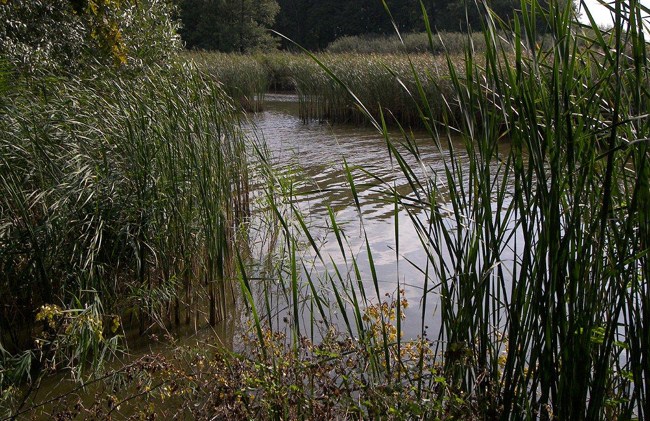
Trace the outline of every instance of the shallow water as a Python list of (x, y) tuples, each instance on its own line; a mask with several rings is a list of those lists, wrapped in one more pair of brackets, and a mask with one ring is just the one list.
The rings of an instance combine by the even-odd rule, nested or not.
[[(424, 271), (429, 263), (425, 248), (413, 226), (413, 218), (426, 221), (426, 209), (411, 208), (410, 213), (403, 209), (395, 213), (395, 204), (386, 193), (386, 184), (404, 196), (414, 196), (395, 159), (391, 159), (385, 140), (374, 128), (301, 121), (299, 117), (297, 97), (289, 95), (266, 95), (266, 110), (250, 116), (251, 122), (247, 129), (261, 139), (268, 148), (275, 173), (294, 188), (291, 201), (304, 216), (325, 263), (318, 260), (313, 249), (302, 234), (297, 254), (303, 263), (300, 313), (301, 333), (319, 339), (322, 322), (312, 323), (311, 312), (315, 310), (307, 284), (307, 272), (321, 295), (330, 298), (331, 306), (325, 308), (326, 318), (345, 331), (345, 326), (337, 308), (326, 273), (333, 276), (335, 264), (348, 286), (340, 290), (345, 297), (354, 278), (354, 271), (350, 263), (353, 255), (358, 265), (363, 285), (370, 305), (394, 298), (398, 283), (409, 303), (401, 329), (405, 339), (419, 337), (425, 324), (429, 333), (436, 334), (440, 327), (438, 314), (438, 291), (434, 288), (427, 294), (427, 306), (422, 310), (423, 287), (426, 281)], [(206, 344), (237, 349), (240, 345), (238, 339), (245, 329), (244, 321), (251, 316), (240, 297), (229, 301), (234, 304), (228, 309), (228, 320), (211, 329), (203, 323), (171, 331), (176, 339), (173, 346), (157, 332), (160, 342), (153, 340), (153, 331), (129, 338), (130, 351), (123, 361), (116, 361), (111, 365), (118, 369), (124, 363), (152, 353), (173, 359), (176, 346), (205, 348)], [(254, 262), (248, 275), (255, 290), (259, 314), (264, 315), (265, 325), (269, 312), (273, 328), (289, 331), (293, 320), (291, 298), (286, 292), (288, 279), (280, 280), (263, 262), (277, 266), (282, 264), (286, 274), (286, 263), (269, 254), (269, 222), (254, 218), (251, 222)], [(443, 159), (448, 159), (449, 146), (453, 147), (463, 167), (468, 162), (460, 139), (450, 139), (449, 144), (439, 149), (427, 133), (413, 133), (420, 153), (421, 162), (416, 161), (403, 147), (398, 147), (411, 167), (417, 171), (420, 178), (429, 180), (438, 186), (438, 202), (446, 203), (449, 192), (445, 188)], [(46, 379), (38, 392), (29, 401), (27, 407), (77, 389), (78, 385), (62, 375)], [(332, 211), (347, 241), (344, 256), (331, 229), (328, 206)], [(360, 203), (358, 210), (345, 172), (344, 161), (351, 168)], [(366, 241), (376, 270), (379, 295), (375, 291)], [(46, 405), (35, 418), (47, 419), (53, 409)], [(398, 142), (402, 135), (394, 131), (391, 138)], [(430, 276), (428, 282), (429, 289), (438, 281)], [(258, 218), (268, 218), (268, 212), (257, 212)], [(504, 261), (515, 257), (502, 255)], [(348, 317), (352, 308), (348, 302)]]
[[(257, 134), (267, 145), (277, 172), (293, 179), (295, 196), (293, 200), (310, 225), (310, 232), (327, 264), (320, 263), (306, 240), (301, 255), (312, 280), (318, 279), (325, 295), (331, 287), (324, 274), (327, 269), (331, 275), (335, 264), (343, 274), (354, 274), (349, 259), (355, 255), (370, 305), (389, 298), (385, 294), (395, 296), (398, 282), (409, 302), (402, 328), (405, 337), (412, 338), (420, 335), (423, 318), (421, 305), (427, 260), (426, 251), (414, 227), (412, 218), (427, 218), (426, 211), (413, 208), (410, 215), (403, 208), (396, 213), (394, 201), (385, 193), (387, 185), (410, 198), (413, 194), (395, 159), (391, 159), (385, 139), (373, 128), (302, 121), (298, 116), (298, 105), (296, 96), (268, 95), (265, 112), (257, 113), (253, 118)], [(444, 183), (444, 158), (448, 159), (449, 147), (453, 147), (464, 166), (467, 160), (461, 139), (450, 139), (449, 144), (439, 149), (429, 135), (421, 132), (411, 134), (416, 141), (421, 161), (419, 162), (403, 147), (397, 147), (412, 168), (419, 172), (418, 176), (436, 183), (438, 187), (438, 201), (445, 203), (447, 192)], [(424, 314), (424, 323), (435, 333), (440, 324), (436, 315), (437, 291), (432, 291), (427, 298), (428, 302)], [(334, 212), (337, 223), (342, 228), (349, 245), (344, 258), (336, 238), (329, 227), (328, 206)], [(291, 320), (291, 307), (278, 284), (275, 305), (277, 322)], [(344, 169), (344, 161), (351, 167), (360, 203), (360, 213), (357, 208)], [(366, 243), (370, 248), (379, 288), (379, 297), (375, 291)], [(309, 325), (310, 299), (307, 290), (303, 310), (303, 326)], [(391, 134), (392, 141), (398, 142), (402, 136), (398, 131)], [(336, 322), (337, 315), (333, 305), (329, 317)], [(429, 289), (437, 281), (429, 278)]]

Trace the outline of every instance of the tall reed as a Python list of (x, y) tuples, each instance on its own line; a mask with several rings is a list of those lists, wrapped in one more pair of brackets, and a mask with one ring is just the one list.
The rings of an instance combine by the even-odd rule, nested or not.
[[(284, 297), (294, 319), (288, 323), (298, 338), (335, 310), (343, 319), (349, 335), (367, 345), (367, 381), (379, 389), (393, 382), (416, 392), (421, 399), (436, 399), (442, 405), (417, 409), (426, 419), (453, 415), (453, 402), (459, 397), (481, 417), (507, 419), (645, 419), (649, 416), (647, 351), (650, 337), (648, 323), (648, 200), (650, 196), (647, 161), (650, 120), (647, 114), (650, 82), (643, 16), (649, 9), (637, 1), (609, 5), (616, 20), (612, 31), (601, 30), (593, 20), (585, 27), (576, 24), (572, 6), (551, 4), (547, 11), (535, 1), (521, 3), (522, 13), (508, 26), (487, 16), (483, 30), (486, 51), (478, 55), (469, 42), (461, 67), (454, 57), (447, 56), (447, 69), (452, 88), (445, 101), (458, 106), (440, 114), (430, 103), (425, 85), (412, 68), (414, 104), (432, 142), (444, 157), (444, 171), (435, 174), (405, 129), (401, 140), (407, 152), (395, 145), (380, 107), (379, 118), (356, 92), (342, 68), (314, 56), (317, 65), (330, 76), (340, 95), (352, 93), (360, 111), (385, 135), (390, 154), (411, 188), (409, 194), (395, 192), (388, 180), (376, 179), (386, 187), (386, 199), (410, 215), (427, 260), (422, 272), (422, 338), (427, 334), (425, 323), (436, 306), (441, 322), (436, 337), (437, 363), (426, 362), (422, 350), (419, 375), (389, 363), (407, 339), (391, 335), (389, 319), (380, 315), (378, 335), (366, 343), (371, 328), (363, 313), (381, 300), (370, 244), (364, 250), (371, 272), (361, 272), (356, 256), (346, 251), (346, 243), (334, 217), (329, 222), (346, 260), (340, 265), (321, 254), (320, 245), (296, 207), (290, 204), (285, 213), (276, 210), (285, 232), (289, 265)], [(296, 282), (296, 237), (309, 247), (326, 270), (319, 276), (303, 265), (303, 282)], [(540, 47), (537, 37), (540, 23), (550, 31), (553, 42)], [(346, 171), (356, 207), (361, 208), (352, 170)], [(464, 141), (463, 151), (455, 149), (451, 137), (459, 134)], [(409, 154), (424, 172), (407, 163)], [(307, 314), (306, 324), (296, 313)], [(331, 287), (319, 289), (318, 282)]]
[[(212, 53), (190, 53), (186, 56), (190, 58), (204, 71), (223, 84), (227, 92), (249, 109), (260, 109), (263, 105), (264, 94), (269, 89), (298, 93), (301, 116), (306, 120), (327, 120), (331, 122), (362, 124), (367, 122), (366, 118), (341, 86), (331, 79), (325, 71), (306, 55), (279, 53), (248, 56)], [(390, 110), (403, 124), (422, 126), (418, 113), (417, 78), (426, 92), (427, 102), (437, 110), (436, 119), (442, 119), (442, 111), (446, 106), (444, 99), (451, 94), (445, 57), (421, 54), (410, 57), (400, 54), (327, 54), (318, 54), (318, 59), (327, 65), (345, 85), (349, 87), (372, 114), (376, 118)], [(461, 55), (455, 55), (454, 60), (460, 66)]]
[[(39, 80), (12, 94), (12, 100), (3, 104), (0, 126), (0, 210), (0, 331), (3, 349), (11, 353), (33, 347), (34, 334), (52, 343), (52, 350), (68, 332), (73, 312), (100, 301), (99, 339), (112, 335), (121, 322), (138, 321), (141, 333), (156, 325), (160, 327), (203, 320), (199, 304), (208, 298), (210, 324), (224, 318), (227, 280), (231, 277), (235, 221), (243, 218), (248, 211), (248, 176), (244, 140), (239, 128), (237, 108), (219, 86), (190, 67), (168, 69), (147, 68), (135, 78), (105, 75), (95, 80), (67, 79)], [(53, 322), (42, 333), (37, 317)], [(53, 356), (43, 353), (45, 367)], [(74, 358), (66, 362), (73, 365), (84, 363)]]
[(258, 111), (263, 108), (264, 96), (268, 89), (271, 82), (268, 76), (268, 70), (260, 61), (257, 56), (244, 54), (228, 54), (213, 52), (185, 52), (184, 57), (190, 61), (194, 62), (205, 74), (210, 75), (221, 84), (225, 92), (245, 109), (249, 111)]
[(481, 52), (485, 49), (484, 40), (481, 32), (472, 33), (470, 38), (466, 33), (441, 31), (436, 33), (433, 39), (433, 45), (429, 41), (427, 32), (402, 34), (400, 38), (397, 34), (388, 36), (382, 35), (343, 36), (332, 42), (327, 48), (327, 52), (332, 53), (385, 54), (418, 54), (425, 53), (442, 54), (446, 53), (462, 55), (468, 41), (472, 43), (476, 51)]

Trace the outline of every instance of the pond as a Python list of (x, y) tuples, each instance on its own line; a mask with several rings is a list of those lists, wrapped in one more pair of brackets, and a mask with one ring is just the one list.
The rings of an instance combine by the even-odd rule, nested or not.
[[(334, 265), (346, 280), (355, 278), (350, 258), (354, 256), (369, 303), (374, 305), (380, 300), (395, 299), (398, 282), (409, 303), (401, 329), (405, 338), (414, 338), (422, 333), (422, 324), (429, 326), (432, 332), (438, 332), (439, 322), (436, 313), (438, 292), (432, 288), (437, 280), (425, 273), (428, 263), (426, 241), (419, 238), (414, 222), (427, 224), (427, 207), (405, 209), (400, 205), (398, 212), (388, 189), (393, 189), (403, 198), (413, 198), (413, 189), (400, 169), (398, 161), (389, 153), (386, 140), (371, 126), (334, 125), (316, 121), (305, 122), (299, 118), (299, 106), (296, 95), (267, 95), (265, 110), (252, 117), (256, 135), (266, 143), (274, 167), (280, 178), (291, 181), (292, 203), (301, 212), (325, 264), (317, 256), (304, 234), (299, 253), (303, 265), (302, 282), (318, 280), (318, 289), (335, 302), (328, 277), (336, 273)], [(444, 205), (447, 194), (444, 159), (448, 159), (449, 148), (453, 148), (461, 168), (468, 165), (466, 149), (460, 138), (445, 139), (446, 144), (440, 149), (426, 132), (408, 133), (418, 148), (419, 161), (403, 146), (396, 146), (419, 179), (436, 184), (436, 200)], [(285, 281), (276, 283), (275, 302), (272, 306), (277, 328), (291, 319), (292, 305), (284, 289)], [(310, 301), (311, 293), (304, 284), (302, 326), (308, 326), (314, 306)], [(333, 230), (328, 208), (332, 211), (347, 243), (344, 254)], [(350, 168), (359, 202), (358, 209), (347, 177), (344, 162)], [(327, 318), (341, 327), (342, 320), (335, 309), (331, 308)], [(424, 315), (421, 305), (427, 275), (429, 292)], [(391, 133), (391, 141), (398, 141), (403, 137), (397, 130)], [(379, 296), (376, 292), (371, 266), (375, 269)], [(265, 293), (260, 291), (259, 305), (263, 305)], [(501, 256), (507, 260), (515, 256)]]
[[(441, 329), (439, 280), (431, 269), (432, 259), (427, 253), (428, 239), (421, 239), (415, 224), (428, 224), (429, 206), (397, 206), (389, 190), (394, 189), (407, 204), (415, 192), (401, 170), (397, 159), (388, 152), (386, 139), (371, 126), (333, 125), (317, 121), (304, 122), (299, 116), (299, 106), (296, 95), (267, 95), (265, 111), (249, 115), (250, 123), (246, 127), (249, 135), (258, 137), (266, 147), (274, 176), (291, 193), (286, 197), (273, 197), (289, 224), (293, 222), (292, 234), (297, 244), (296, 259), (298, 268), (300, 333), (317, 341), (323, 334), (324, 320), (345, 332), (346, 326), (334, 293), (335, 287), (342, 296), (348, 318), (353, 321), (352, 288), (356, 289), (361, 311), (377, 303), (396, 300), (397, 285), (403, 292), (400, 298), (409, 301), (400, 327), (404, 339), (415, 339), (425, 331), (434, 337)], [(286, 254), (278, 254), (283, 240), (271, 241), (269, 231), (279, 227), (278, 221), (269, 217), (268, 201), (261, 183), (254, 192), (258, 206), (250, 222), (250, 242), (253, 247), (248, 274), (256, 305), (265, 325), (287, 333), (287, 341), (295, 321), (289, 262)], [(127, 332), (129, 352), (105, 368), (120, 370), (129, 363), (151, 355), (171, 360), (179, 358), (178, 351), (211, 348), (242, 349), (241, 336), (251, 315), (235, 284), (225, 321), (212, 328), (200, 321), (171, 331), (173, 338), (170, 343), (163, 332), (153, 329), (142, 332), (134, 330)], [(467, 170), (469, 160), (462, 139), (452, 138), (441, 148), (424, 132), (409, 133), (418, 149), (418, 160), (399, 141), (396, 148), (420, 180), (435, 185), (436, 199), (444, 212), (451, 194), (446, 185), (445, 165), (452, 147), (460, 170)], [(75, 392), (80, 385), (62, 374), (45, 379), (26, 407), (47, 401), (36, 418), (46, 419), (60, 401), (57, 397)], [(290, 212), (300, 212), (314, 243), (310, 242)], [(516, 247), (499, 255), (507, 267), (511, 267)], [(357, 192), (358, 207), (349, 182), (344, 163), (348, 166)], [(102, 393), (102, 384), (82, 398), (91, 406), (94, 393)], [(452, 232), (457, 222), (450, 211), (444, 219)], [(344, 243), (343, 249), (332, 229), (332, 214)], [(314, 304), (314, 292), (322, 299), (323, 316)], [(396, 142), (403, 136), (394, 130), (390, 138)], [(443, 259), (450, 252), (442, 245)], [(368, 299), (363, 303), (361, 288)], [(314, 244), (323, 259), (317, 257)], [(353, 335), (356, 328), (351, 321)]]

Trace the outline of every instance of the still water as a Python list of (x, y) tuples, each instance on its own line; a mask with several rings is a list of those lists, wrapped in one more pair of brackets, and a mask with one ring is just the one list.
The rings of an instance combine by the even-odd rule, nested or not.
[[(297, 266), (300, 270), (300, 333), (317, 339), (322, 333), (322, 317), (318, 314), (313, 325), (310, 314), (317, 312), (308, 283), (309, 278), (320, 296), (329, 299), (331, 304), (322, 303), (326, 318), (345, 332), (345, 326), (333, 295), (330, 277), (338, 270), (343, 280), (335, 280), (345, 301), (349, 301), (350, 284), (359, 288), (351, 261), (354, 256), (369, 305), (394, 299), (398, 284), (409, 304), (401, 328), (404, 339), (419, 337), (424, 324), (432, 337), (436, 335), (440, 327), (438, 312), (439, 291), (433, 286), (439, 281), (429, 274), (428, 293), (424, 293), (428, 260), (425, 243), (418, 236), (413, 221), (427, 221), (427, 209), (397, 207), (387, 189), (394, 189), (403, 197), (413, 197), (413, 191), (395, 159), (389, 154), (386, 141), (374, 128), (311, 122), (300, 120), (297, 97), (289, 95), (267, 95), (265, 111), (250, 116), (249, 133), (260, 139), (267, 148), (273, 173), (291, 193), (288, 197), (273, 197), (287, 211), (289, 202), (302, 214), (323, 260), (319, 259), (290, 211), (284, 216), (294, 225), (293, 234), (297, 237)], [(256, 191), (258, 209), (250, 224), (253, 248), (249, 277), (263, 323), (288, 332), (294, 320), (292, 298), (288, 290), (291, 281), (287, 261), (274, 254), (282, 240), (270, 240), (271, 232), (279, 227), (278, 221), (270, 217), (262, 185)], [(444, 162), (452, 147), (461, 169), (468, 165), (464, 146), (459, 139), (448, 139), (440, 149), (426, 133), (411, 133), (418, 146), (420, 161), (416, 160), (404, 147), (397, 147), (419, 179), (436, 185), (436, 200), (444, 206), (450, 193), (445, 187)], [(207, 328), (201, 323), (172, 332), (179, 345), (205, 349), (206, 345), (238, 349), (240, 334), (246, 330), (245, 322), (251, 316), (235, 286), (226, 321), (213, 328)], [(174, 348), (165, 341), (151, 340), (164, 335), (147, 332), (129, 337), (130, 352), (125, 357), (129, 362), (149, 353), (174, 358)], [(31, 402), (47, 402), (79, 387), (64, 376), (55, 376), (45, 380)], [(331, 227), (330, 208), (345, 241), (343, 254)], [(344, 161), (350, 169), (359, 200), (357, 207), (346, 173)], [(45, 419), (52, 410), (47, 404), (36, 418)], [(375, 269), (379, 294), (375, 290), (371, 267)], [(502, 253), (503, 261), (513, 261), (515, 256)], [(110, 365), (120, 369), (124, 361), (116, 361)], [(347, 302), (347, 315), (352, 316), (352, 306)], [(393, 140), (400, 140), (400, 133), (391, 133)], [(426, 308), (421, 307), (426, 294)], [(455, 224), (450, 217), (449, 227)]]
[[(254, 115), (253, 121), (257, 135), (268, 147), (275, 170), (282, 176), (292, 180), (292, 201), (308, 223), (310, 233), (326, 263), (321, 263), (306, 238), (300, 251), (303, 263), (303, 283), (307, 272), (312, 280), (317, 279), (323, 294), (332, 298), (331, 286), (325, 273), (333, 274), (335, 265), (345, 278), (355, 278), (350, 261), (351, 256), (355, 256), (370, 305), (381, 300), (391, 300), (385, 294), (395, 297), (398, 283), (409, 303), (401, 329), (407, 339), (420, 335), (423, 319), (421, 307), (427, 262), (426, 248), (421, 241), (413, 224), (413, 218), (427, 219), (426, 211), (413, 208), (408, 212), (403, 209), (396, 211), (394, 200), (386, 192), (390, 187), (405, 197), (413, 197), (413, 190), (400, 170), (398, 163), (389, 153), (386, 141), (375, 128), (343, 125), (332, 125), (321, 122), (303, 122), (298, 116), (297, 97), (288, 95), (271, 95), (266, 98), (266, 111)], [(416, 140), (420, 159), (416, 160), (404, 147), (397, 147), (419, 178), (437, 185), (438, 202), (445, 202), (444, 159), (448, 158), (448, 147), (453, 148), (462, 167), (467, 161), (464, 146), (460, 140), (452, 139), (441, 150), (425, 132), (409, 134)], [(274, 315), (278, 324), (292, 320), (290, 301), (279, 284), (277, 289)], [(423, 323), (433, 332), (437, 332), (436, 299), (437, 290), (428, 294)], [(345, 257), (332, 230), (328, 207), (333, 211), (337, 223), (342, 229), (349, 246), (345, 246)], [(310, 292), (304, 287), (302, 327), (310, 324)], [(344, 163), (351, 169), (360, 204), (357, 208), (346, 174)], [(328, 317), (340, 326), (342, 322), (334, 304)], [(379, 297), (375, 291), (370, 262), (371, 257), (379, 286)], [(402, 137), (398, 131), (391, 135), (396, 141)], [(429, 279), (429, 289), (436, 280)]]

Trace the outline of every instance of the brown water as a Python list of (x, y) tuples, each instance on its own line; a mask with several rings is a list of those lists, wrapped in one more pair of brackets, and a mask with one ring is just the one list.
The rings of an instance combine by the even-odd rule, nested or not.
[[(312, 280), (318, 279), (320, 287), (325, 295), (331, 287), (323, 274), (336, 264), (341, 272), (351, 274), (350, 255), (354, 255), (360, 268), (364, 286), (370, 302), (375, 303), (386, 298), (385, 294), (394, 295), (399, 284), (410, 304), (402, 327), (405, 337), (415, 337), (421, 333), (422, 315), (420, 306), (425, 278), (423, 271), (427, 263), (426, 251), (413, 225), (412, 218), (426, 218), (426, 212), (411, 208), (411, 216), (405, 210), (395, 211), (395, 205), (386, 193), (386, 186), (390, 186), (403, 195), (412, 196), (412, 192), (395, 159), (391, 159), (385, 140), (373, 127), (362, 127), (302, 121), (298, 116), (297, 98), (285, 95), (269, 95), (265, 112), (258, 113), (253, 119), (258, 135), (268, 146), (276, 171), (294, 180), (295, 202), (310, 225), (310, 232), (328, 264), (321, 264), (305, 239), (301, 255)], [(445, 202), (444, 170), (443, 159), (448, 158), (448, 148), (439, 149), (426, 133), (414, 133), (422, 162), (417, 161), (404, 148), (400, 148), (412, 168), (419, 172), (418, 176), (438, 184), (438, 202)], [(278, 324), (291, 319), (291, 306), (278, 285), (274, 313)], [(342, 227), (349, 244), (345, 260), (335, 236), (330, 229), (328, 206), (334, 211), (338, 225)], [(438, 325), (436, 314), (436, 291), (429, 294), (424, 323), (435, 332)], [(344, 169), (344, 159), (352, 169), (360, 203), (360, 213), (357, 208)], [(458, 139), (451, 139), (450, 144), (463, 164), (467, 161), (462, 142)], [(310, 292), (305, 291), (302, 326), (309, 326)], [(379, 298), (375, 292), (366, 245), (366, 240), (370, 249), (379, 287)], [(335, 322), (342, 323), (333, 305), (328, 317)], [(401, 136), (397, 131), (392, 138), (399, 140)]]
[[(426, 251), (414, 228), (412, 218), (427, 218), (425, 211), (412, 208), (410, 216), (404, 209), (395, 212), (395, 205), (385, 193), (387, 184), (403, 195), (412, 196), (412, 191), (394, 159), (389, 155), (385, 139), (373, 128), (302, 121), (298, 116), (297, 97), (288, 95), (267, 95), (265, 111), (251, 116), (255, 133), (268, 147), (275, 172), (294, 187), (292, 201), (304, 216), (326, 264), (319, 262), (304, 235), (297, 254), (304, 264), (302, 272), (301, 333), (319, 336), (310, 331), (311, 293), (306, 286), (307, 272), (321, 295), (332, 298), (331, 287), (325, 275), (336, 265), (346, 279), (354, 278), (350, 261), (352, 254), (356, 259), (370, 304), (386, 299), (385, 294), (394, 295), (398, 283), (410, 305), (405, 311), (406, 318), (401, 327), (406, 339), (420, 335), (422, 323), (429, 326), (429, 332), (436, 332), (439, 325), (437, 314), (437, 291), (429, 291), (423, 320), (421, 304), (427, 259)], [(263, 262), (286, 269), (286, 263), (266, 254), (275, 246), (269, 246), (273, 220), (268, 220), (268, 212), (258, 212), (258, 219), (251, 222), (252, 240), (256, 245), (253, 255), (260, 263), (252, 265), (249, 275), (255, 287), (260, 315), (272, 314), (272, 324), (279, 329), (290, 330), (292, 305), (283, 283)], [(228, 310), (228, 320), (214, 329), (203, 326), (191, 326), (182, 331), (171, 332), (178, 339), (175, 345), (203, 348), (208, 344), (238, 348), (237, 337), (244, 329), (242, 321), (250, 316), (239, 297)], [(416, 161), (404, 148), (400, 149), (419, 176), (437, 184), (439, 191), (438, 202), (446, 202), (443, 161), (449, 152), (447, 148), (440, 150), (425, 133), (414, 133), (422, 162)], [(124, 359), (130, 362), (151, 352), (171, 358), (175, 348), (165, 341), (156, 342), (147, 334), (135, 340), (129, 339), (130, 352)], [(39, 392), (29, 399), (26, 408), (76, 389), (78, 385), (63, 375), (45, 380)], [(344, 257), (330, 227), (328, 207), (332, 209), (347, 241)], [(344, 159), (352, 170), (360, 204), (357, 209), (344, 168)], [(327, 318), (343, 329), (341, 317), (335, 304), (329, 308)], [(462, 141), (452, 138), (450, 144), (457, 152), (461, 162), (467, 162)], [(375, 292), (366, 244), (370, 250), (378, 280), (379, 298)], [(35, 418), (46, 419), (52, 408), (47, 404)], [(113, 365), (118, 369), (124, 361), (116, 361)], [(437, 281), (429, 278), (429, 287)], [(395, 140), (400, 138), (399, 133), (394, 133)]]

